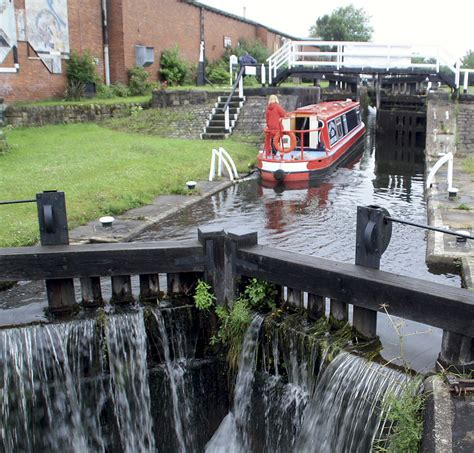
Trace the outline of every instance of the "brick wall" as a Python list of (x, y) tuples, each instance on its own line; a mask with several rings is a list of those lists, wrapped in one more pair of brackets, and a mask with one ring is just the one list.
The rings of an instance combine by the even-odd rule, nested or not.
[[(62, 74), (52, 74), (39, 58), (26, 41), (18, 41), (18, 59), (20, 68), (18, 73), (0, 73), (0, 97), (4, 98), (6, 102), (35, 100), (49, 98), (57, 98), (63, 95), (66, 83), (65, 69), (66, 61), (62, 60)], [(103, 61), (101, 15), (101, 6), (98, 0), (68, 0), (68, 13), (70, 48), (76, 50), (80, 53), (87, 49), (91, 51), (92, 55), (99, 58), (98, 73), (103, 75)], [(0, 67), (13, 67), (13, 52), (10, 53)], [(24, 8), (24, 1), (15, 1), (15, 8)]]
[[(153, 81), (159, 78), (159, 61), (162, 52), (178, 44), (183, 58), (194, 64), (198, 63), (199, 53), (201, 14), (204, 22), (204, 36), (206, 44), (206, 58), (211, 62), (224, 54), (224, 36), (229, 37), (234, 47), (241, 38), (258, 39), (271, 50), (275, 50), (281, 43), (281, 37), (273, 32), (257, 24), (248, 23), (211, 10), (205, 9), (182, 0), (108, 0), (109, 45), (111, 81), (127, 83), (127, 70), (135, 65), (135, 45), (152, 46), (155, 50), (155, 63), (147, 68)], [(0, 97), (4, 97), (6, 102), (62, 97), (66, 83), (65, 70), (66, 63), (63, 59), (63, 74), (51, 74), (34, 52), (25, 42), (18, 42), (18, 53), (20, 69), (16, 74), (0, 73)], [(80, 53), (88, 49), (99, 62), (97, 67), (99, 76), (104, 80), (104, 62), (101, 11), (101, 0), (68, 0), (68, 12), (70, 48)], [(12, 51), (1, 66), (13, 67)], [(15, 6), (18, 10), (24, 8), (24, 0), (15, 0)]]

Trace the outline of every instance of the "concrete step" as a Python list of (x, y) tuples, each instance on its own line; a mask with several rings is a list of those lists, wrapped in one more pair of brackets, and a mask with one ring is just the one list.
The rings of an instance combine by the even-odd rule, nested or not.
[(208, 126), (206, 129), (206, 133), (229, 133), (230, 131), (231, 130), (226, 130), (223, 125), (221, 126)]
[(203, 133), (202, 135), (202, 139), (205, 140), (222, 140), (228, 138), (230, 134), (226, 133)]

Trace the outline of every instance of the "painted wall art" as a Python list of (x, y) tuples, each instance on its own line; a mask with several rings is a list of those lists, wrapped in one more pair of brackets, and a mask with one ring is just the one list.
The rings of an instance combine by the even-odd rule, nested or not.
[(67, 5), (67, 0), (25, 0), (26, 20), (26, 30), (27, 40), (43, 61), (53, 73), (61, 73), (61, 58), (69, 55), (69, 39)]
[(17, 42), (15, 13), (13, 0), (0, 0), (0, 63), (2, 63), (10, 52), (13, 46), (16, 46)]

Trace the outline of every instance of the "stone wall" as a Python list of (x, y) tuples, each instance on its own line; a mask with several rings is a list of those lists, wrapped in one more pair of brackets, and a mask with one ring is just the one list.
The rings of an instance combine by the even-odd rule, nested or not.
[(150, 105), (148, 101), (143, 103), (131, 103), (109, 104), (67, 105), (41, 106), (8, 106), (5, 111), (5, 122), (15, 127), (22, 127), (41, 126), (55, 124), (60, 124), (90, 122), (99, 122), (105, 119), (117, 117), (122, 117), (130, 115), (130, 111), (136, 108), (146, 108)]
[(473, 128), (474, 120), (474, 95), (461, 95), (459, 99), (459, 107), (457, 121), (458, 135), (459, 143), (458, 148), (460, 153), (474, 155), (474, 132)]
[(154, 131), (157, 135), (165, 137), (187, 139), (200, 139), (200, 136), (204, 129), (206, 122), (214, 106), (214, 103), (208, 103), (204, 104), (171, 107), (159, 109), (151, 109), (145, 113), (156, 117), (156, 124)]
[(158, 108), (182, 106), (203, 104), (217, 102), (219, 96), (229, 95), (230, 91), (228, 92), (196, 90), (158, 90), (153, 92), (151, 104), (152, 108)]

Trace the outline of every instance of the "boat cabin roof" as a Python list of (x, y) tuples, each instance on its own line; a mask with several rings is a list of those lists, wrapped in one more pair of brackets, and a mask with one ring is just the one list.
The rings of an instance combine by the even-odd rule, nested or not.
[(338, 101), (322, 102), (318, 104), (314, 104), (298, 108), (295, 112), (297, 116), (304, 115), (318, 115), (319, 118), (323, 120), (331, 118), (339, 115), (355, 108), (359, 106), (359, 103), (349, 99), (344, 101)]

